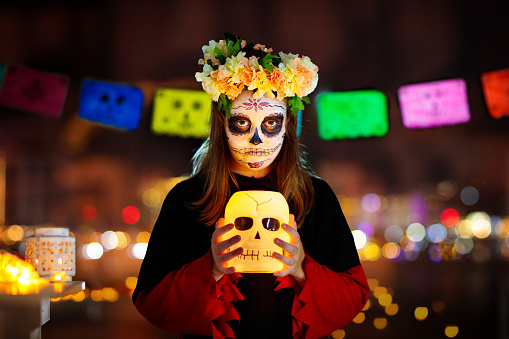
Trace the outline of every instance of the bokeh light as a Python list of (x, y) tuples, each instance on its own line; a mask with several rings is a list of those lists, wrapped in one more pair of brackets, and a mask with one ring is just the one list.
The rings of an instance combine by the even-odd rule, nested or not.
[(378, 286), (371, 291), (373, 291), (373, 295), (378, 299), (381, 295), (389, 293), (386, 287), (380, 286)]
[(424, 226), (422, 224), (418, 223), (413, 223), (407, 227), (406, 233), (407, 237), (412, 241), (416, 243), (422, 241), (426, 235), (426, 231)]
[(445, 227), (441, 224), (433, 224), (428, 227), (426, 231), (426, 238), (432, 243), (439, 243), (443, 241), (447, 236), (447, 231)]
[(381, 258), (381, 251), (379, 245), (373, 242), (368, 242), (363, 249), (363, 254), (365, 259), (369, 261), (375, 261)]
[(118, 238), (116, 233), (112, 231), (106, 231), (100, 236), (100, 240), (102, 245), (105, 249), (109, 250), (113, 249), (117, 247), (119, 243)]
[(452, 227), (456, 225), (459, 221), (460, 220), (459, 213), (458, 211), (452, 208), (447, 208), (449, 209), (445, 209), (441, 214), (441, 217), (440, 217), (442, 224), (448, 227)]
[(372, 224), (368, 222), (362, 222), (357, 225), (356, 229), (363, 232), (367, 237), (371, 237), (372, 236), (374, 232), (374, 228)]
[(457, 224), (456, 229), (456, 234), (457, 232), (458, 237), (466, 239), (472, 238), (474, 234), (473, 233), (472, 225), (473, 225), (472, 221), (468, 220), (462, 220)]
[(399, 245), (396, 243), (389, 243), (391, 242), (384, 244), (382, 248), (382, 254), (385, 258), (393, 260), (399, 258), (401, 253), (401, 249)]
[(93, 260), (101, 258), (104, 252), (103, 247), (97, 242), (93, 242), (84, 246), (84, 252), (88, 258)]
[(392, 316), (396, 315), (399, 311), (399, 305), (394, 303), (387, 305), (385, 308), (385, 313), (390, 316)]
[(386, 318), (375, 318), (373, 323), (375, 328), (381, 330), (387, 327), (387, 323), (388, 323)]
[(428, 255), (429, 259), (435, 262), (439, 262), (441, 260), (443, 252), (443, 250), (440, 246), (434, 245), (435, 246), (431, 246), (428, 250)]
[(117, 237), (118, 244), (117, 245), (117, 249), (123, 249), (127, 247), (130, 243), (130, 238), (129, 234), (120, 231), (116, 231), (115, 233)]
[(445, 334), (448, 338), (452, 338), (456, 336), (459, 332), (459, 330), (458, 326), (452, 325), (447, 325), (445, 329)]
[(491, 233), (492, 229), (490, 221), (490, 218), (488, 214), (484, 212), (473, 212), (468, 214), (466, 219), (471, 221), (472, 231), (473, 235), (481, 239), (487, 238)]
[(147, 250), (148, 244), (146, 243), (137, 243), (132, 246), (132, 253), (135, 258), (140, 259), (144, 259)]
[(401, 227), (396, 225), (390, 225), (385, 229), (384, 234), (385, 240), (388, 242), (399, 243), (403, 237), (404, 233)]
[(444, 180), (437, 185), (436, 192), (437, 196), (442, 200), (448, 200), (452, 198), (456, 193), (457, 189), (457, 185), (455, 181), (451, 180)]
[(346, 333), (345, 330), (341, 329), (339, 329), (332, 332), (331, 335), (333, 339), (341, 339), (345, 338)]
[(371, 193), (364, 196), (361, 203), (362, 207), (366, 212), (371, 213), (378, 211), (381, 208), (382, 204), (382, 200), (381, 199), (378, 195)]
[(385, 307), (386, 306), (390, 305), (392, 302), (392, 295), (391, 295), (387, 293), (379, 296), (378, 301), (380, 305)]
[(102, 289), (102, 296), (104, 300), (110, 302), (114, 302), (118, 300), (119, 299), (119, 295), (118, 291), (114, 288), (110, 287), (106, 287)]
[(4, 242), (6, 242), (12, 244), (14, 243), (22, 240), (24, 236), (24, 231), (22, 227), (18, 225), (10, 225), (3, 233)]
[(467, 186), (461, 190), (460, 197), (461, 200), (465, 205), (470, 206), (474, 205), (478, 202), (479, 198), (479, 192), (475, 187), (471, 186)]
[(501, 238), (503, 238), (509, 235), (509, 220), (507, 219), (499, 219), (495, 224), (495, 233)]
[(490, 222), (486, 220), (479, 220), (473, 222), (472, 229), (473, 233), (477, 238), (482, 239), (486, 238), (490, 235), (492, 230)]
[(417, 320), (422, 321), (426, 319), (428, 315), (428, 308), (426, 307), (417, 307), (414, 312), (414, 315)]
[(462, 255), (465, 255), (469, 253), (473, 250), (474, 246), (473, 240), (470, 238), (457, 238), (453, 247), (454, 251)]
[(85, 205), (82, 209), (82, 215), (85, 220), (90, 220), (88, 221), (94, 220), (97, 216), (97, 210), (95, 206), (88, 204), (90, 205)]
[(122, 209), (122, 217), (124, 221), (128, 224), (134, 224), (138, 222), (140, 218), (140, 213), (138, 209), (134, 206), (127, 206)]
[(153, 188), (148, 188), (150, 189), (145, 190), (142, 195), (142, 200), (145, 206), (150, 207), (157, 207), (162, 202), (162, 198), (161, 194), (157, 189)]
[(352, 320), (354, 323), (359, 324), (363, 322), (364, 322), (366, 317), (364, 312), (359, 312), (361, 313), (358, 313), (356, 317)]
[(150, 239), (151, 234), (149, 232), (143, 231), (141, 232), (139, 232), (136, 237), (136, 242), (139, 243), (148, 243)]
[(361, 249), (365, 246), (367, 242), (367, 238), (365, 233), (359, 230), (353, 230), (352, 233), (354, 240), (356, 249)]
[(128, 289), (133, 290), (136, 288), (138, 278), (133, 276), (128, 276), (125, 281), (125, 285)]

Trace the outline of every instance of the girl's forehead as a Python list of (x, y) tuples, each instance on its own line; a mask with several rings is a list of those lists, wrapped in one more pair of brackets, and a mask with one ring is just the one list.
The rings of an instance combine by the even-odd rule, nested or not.
[(233, 101), (231, 111), (232, 115), (244, 115), (254, 119), (257, 118), (257, 119), (264, 118), (271, 115), (278, 114), (286, 115), (287, 108), (284, 102), (276, 99), (264, 96), (260, 98), (253, 98), (252, 93), (246, 92), (248, 93), (243, 93)]

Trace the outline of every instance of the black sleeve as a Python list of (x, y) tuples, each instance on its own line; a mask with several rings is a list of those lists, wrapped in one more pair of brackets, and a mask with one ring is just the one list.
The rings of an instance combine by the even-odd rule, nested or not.
[(170, 272), (176, 270), (202, 256), (209, 250), (211, 236), (214, 230), (214, 226), (208, 227), (196, 221), (196, 211), (189, 209), (186, 202), (193, 201), (201, 190), (201, 186), (197, 185), (196, 180), (190, 179), (176, 185), (168, 194), (164, 201), (159, 215), (152, 231), (146, 254), (140, 269), (137, 285), (132, 297), (134, 302), (139, 292), (152, 289)]
[(351, 231), (335, 194), (329, 185), (324, 181), (319, 179), (313, 178), (313, 185), (315, 192), (315, 201), (312, 209), (308, 214), (302, 227), (299, 231), (303, 244), (306, 253), (319, 263), (336, 272), (341, 272), (347, 270), (360, 264), (358, 254), (356, 249)]

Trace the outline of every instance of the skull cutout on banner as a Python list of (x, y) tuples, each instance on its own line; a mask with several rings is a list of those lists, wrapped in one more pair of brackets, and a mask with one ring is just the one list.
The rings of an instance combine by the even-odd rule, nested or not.
[(224, 225), (232, 223), (235, 227), (224, 235), (220, 241), (228, 239), (236, 235), (241, 235), (241, 241), (229, 248), (233, 251), (240, 246), (244, 249), (243, 253), (227, 262), (227, 267), (235, 267), (237, 272), (254, 273), (272, 273), (283, 269), (283, 263), (272, 257), (273, 252), (284, 254), (282, 249), (274, 243), (274, 238), (279, 238), (286, 242), (290, 243), (290, 235), (280, 227), (284, 223), (289, 224), (289, 206), (281, 193), (270, 191), (240, 191), (233, 194), (228, 203), (225, 210), (225, 221)]

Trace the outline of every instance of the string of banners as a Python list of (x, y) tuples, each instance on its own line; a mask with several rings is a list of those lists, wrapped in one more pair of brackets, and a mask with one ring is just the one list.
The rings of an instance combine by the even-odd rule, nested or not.
[[(318, 136), (325, 140), (382, 137), (389, 131), (387, 98), (384, 93), (376, 90), (356, 90), (352, 91), (319, 93), (316, 97)], [(403, 125), (409, 129), (422, 129), (466, 123), (471, 118), (466, 82), (460, 78), (442, 80), (404, 85), (398, 88), (398, 99)], [(53, 118), (61, 116), (69, 87), (70, 80), (68, 76), (38, 71), (20, 65), (0, 63), (0, 105)], [(144, 92), (134, 85), (86, 78), (82, 82), (77, 117), (107, 126), (130, 131), (138, 128), (142, 113), (144, 100)], [(154, 94), (152, 107), (151, 130), (154, 134), (184, 137), (202, 138), (207, 137), (211, 100), (204, 91), (161, 87)], [(509, 115), (509, 68), (482, 73), (480, 78), (488, 113), (496, 120)]]

